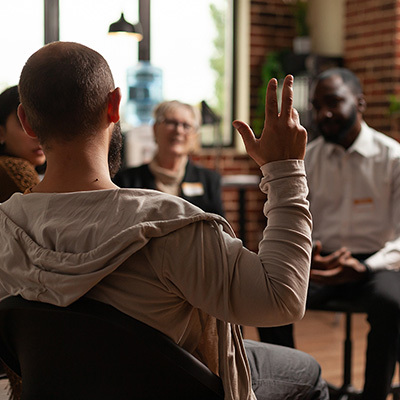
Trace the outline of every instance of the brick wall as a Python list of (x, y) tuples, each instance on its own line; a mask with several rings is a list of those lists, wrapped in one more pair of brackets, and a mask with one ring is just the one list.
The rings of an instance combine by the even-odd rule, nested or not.
[[(400, 140), (400, 117), (394, 118), (389, 115), (389, 95), (396, 94), (400, 98), (400, 0), (346, 0), (345, 21), (344, 66), (354, 71), (359, 77), (363, 86), (368, 106), (364, 117), (371, 126)], [(251, 14), (250, 43), (250, 120), (253, 121), (259, 98), (259, 88), (267, 84), (260, 79), (263, 63), (270, 52), (291, 48), (294, 35), (294, 23), (290, 8), (281, 0), (251, 0), (250, 9)], [(259, 174), (258, 166), (245, 155), (237, 155), (234, 150), (224, 150), (222, 154), (212, 150), (204, 150), (194, 157), (196, 161), (211, 168), (219, 170), (222, 175), (237, 174)], [(265, 198), (256, 187), (246, 191), (246, 245), (255, 251), (266, 221), (261, 211)], [(234, 189), (224, 189), (223, 197), (227, 218), (239, 236), (239, 192)]]
[[(389, 94), (396, 94), (400, 98), (400, 0), (346, 0), (345, 19), (344, 65), (352, 70), (359, 76), (364, 89), (368, 105), (365, 116), (366, 121), (372, 126), (400, 140), (400, 118), (389, 117)], [(259, 88), (267, 84), (261, 80), (262, 66), (270, 52), (291, 48), (294, 35), (294, 23), (290, 8), (283, 0), (251, 0), (250, 7), (250, 91), (250, 120), (253, 121), (259, 100)], [(222, 175), (241, 174), (260, 174), (257, 165), (245, 155), (239, 155), (232, 149), (228, 150), (224, 149), (222, 153), (215, 150), (205, 150), (193, 157), (195, 161), (208, 167), (219, 171)], [(265, 224), (262, 209), (266, 197), (255, 187), (246, 191), (246, 246), (255, 252)], [(239, 237), (239, 193), (237, 189), (225, 188), (222, 193), (227, 218)]]
[(344, 65), (357, 74), (363, 86), (368, 106), (365, 115), (365, 120), (373, 127), (399, 140), (400, 138), (398, 123), (398, 119), (389, 116), (389, 94), (395, 94), (400, 95), (399, 21), (399, 15), (400, 3), (396, 0), (346, 0)]
[[(363, 86), (368, 106), (365, 115), (366, 122), (375, 128), (384, 132), (400, 141), (400, 113), (394, 117), (389, 114), (390, 95), (396, 95), (400, 101), (400, 0), (346, 0), (345, 7), (345, 25), (344, 66), (354, 71), (359, 76)], [(259, 88), (265, 86), (266, 82), (261, 79), (263, 63), (271, 52), (291, 48), (294, 35), (294, 22), (290, 6), (282, 0), (251, 0), (250, 11), (250, 75), (250, 121), (254, 120), (259, 99)]]
[[(207, 149), (198, 154), (191, 156), (192, 160), (208, 168), (217, 170), (222, 175), (256, 175), (262, 177), (257, 164), (246, 155), (242, 154), (238, 154), (232, 149), (224, 149), (223, 153), (219, 153), (217, 150)], [(262, 237), (262, 233), (266, 223), (266, 220), (262, 211), (266, 196), (259, 190), (258, 186), (253, 186), (246, 189), (245, 196), (245, 206), (246, 210), (245, 217), (245, 246), (251, 250), (257, 251), (259, 242)], [(223, 187), (222, 196), (225, 212), (225, 216), (239, 238), (240, 236), (240, 216), (239, 192), (238, 188)]]

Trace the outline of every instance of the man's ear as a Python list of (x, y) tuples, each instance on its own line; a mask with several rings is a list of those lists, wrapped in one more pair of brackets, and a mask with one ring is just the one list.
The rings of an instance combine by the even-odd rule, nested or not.
[(33, 138), (37, 138), (37, 136), (34, 132), (30, 124), (27, 119), (25, 111), (22, 104), (21, 103), (18, 107), (17, 112), (18, 117), (24, 130), (28, 135), (29, 136)]
[(357, 97), (357, 107), (358, 111), (362, 114), (365, 112), (367, 104), (365, 98), (363, 94), (359, 94)]
[(121, 92), (120, 88), (116, 88), (108, 94), (108, 106), (107, 113), (109, 121), (115, 123), (119, 121), (120, 117), (119, 108), (121, 100)]

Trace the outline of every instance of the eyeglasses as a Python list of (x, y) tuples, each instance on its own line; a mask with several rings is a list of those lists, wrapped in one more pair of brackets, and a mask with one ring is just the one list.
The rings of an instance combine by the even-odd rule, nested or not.
[(178, 129), (179, 126), (182, 126), (184, 132), (186, 133), (190, 133), (194, 131), (195, 127), (192, 125), (185, 122), (181, 122), (173, 119), (165, 119), (161, 121), (161, 122), (165, 124), (168, 129)]

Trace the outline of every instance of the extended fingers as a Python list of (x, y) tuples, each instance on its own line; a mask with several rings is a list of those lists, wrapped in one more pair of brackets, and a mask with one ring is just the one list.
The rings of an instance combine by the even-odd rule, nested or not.
[(284, 81), (282, 91), (282, 95), (281, 114), (285, 119), (290, 118), (292, 117), (293, 103), (293, 79), (294, 79), (292, 75), (287, 75)]
[(265, 113), (265, 120), (272, 120), (277, 118), (278, 117), (278, 113), (277, 90), (277, 84), (278, 86), (277, 80), (274, 78), (269, 81), (267, 88), (266, 100)]

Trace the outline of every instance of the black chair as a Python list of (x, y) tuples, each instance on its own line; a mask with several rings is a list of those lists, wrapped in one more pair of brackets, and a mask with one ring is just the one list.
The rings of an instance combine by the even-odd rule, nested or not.
[[(331, 400), (348, 400), (360, 398), (362, 393), (352, 385), (352, 315), (358, 313), (366, 313), (366, 312), (362, 305), (356, 303), (343, 300), (331, 300), (322, 305), (316, 306), (308, 306), (308, 310), (322, 311), (326, 311), (345, 314), (345, 337), (343, 345), (344, 347), (343, 370), (343, 379), (342, 384), (338, 387), (328, 383)], [(394, 400), (400, 400), (400, 385), (392, 385), (391, 392)]]
[(0, 362), (0, 380), (5, 379), (7, 379), (7, 376), (5, 371), (3, 365), (2, 366)]
[(22, 400), (71, 399), (77, 400), (126, 399), (190, 399), (215, 400), (224, 398), (221, 380), (193, 356), (175, 343), (167, 336), (145, 324), (126, 315), (111, 306), (84, 297), (66, 308), (25, 300), (18, 296), (8, 298), (0, 303), (0, 356), (5, 363), (22, 378)]

